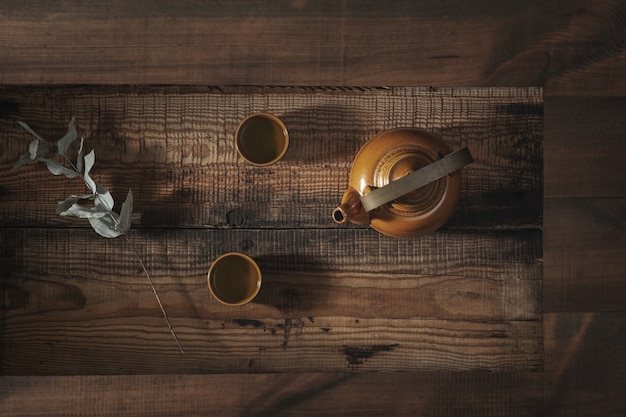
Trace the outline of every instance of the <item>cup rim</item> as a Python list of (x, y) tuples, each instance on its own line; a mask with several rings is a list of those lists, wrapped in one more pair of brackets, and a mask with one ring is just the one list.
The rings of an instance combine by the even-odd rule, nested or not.
[[(207, 275), (207, 283), (210, 294), (212, 295), (214, 299), (223, 304), (229, 306), (238, 306), (246, 304), (254, 299), (259, 293), (262, 280), (262, 274), (258, 265), (254, 259), (244, 253), (236, 252), (227, 252), (217, 257), (210, 265)], [(211, 276), (215, 267), (222, 259), (233, 256), (245, 259), (255, 270), (257, 274), (257, 284), (252, 294), (237, 302), (229, 302), (222, 299), (215, 292), (211, 283)]]
[[(273, 164), (280, 160), (285, 154), (289, 145), (289, 132), (284, 122), (278, 117), (273, 114), (265, 112), (257, 112), (251, 114), (246, 117), (239, 123), (235, 132), (235, 142), (236, 148), (240, 156), (249, 163), (256, 166), (265, 166)], [(245, 124), (255, 118), (263, 118), (268, 119), (279, 125), (283, 133), (285, 143), (279, 154), (270, 161), (260, 163), (252, 160), (242, 151), (240, 143), (240, 132)]]

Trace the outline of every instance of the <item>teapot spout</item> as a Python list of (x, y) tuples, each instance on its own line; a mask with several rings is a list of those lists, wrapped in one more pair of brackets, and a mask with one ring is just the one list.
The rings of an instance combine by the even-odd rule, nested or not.
[(370, 224), (370, 217), (363, 207), (360, 200), (360, 195), (354, 188), (350, 187), (344, 192), (342, 199), (341, 204), (334, 209), (332, 215), (333, 220), (338, 224), (343, 224), (350, 222), (357, 224)]

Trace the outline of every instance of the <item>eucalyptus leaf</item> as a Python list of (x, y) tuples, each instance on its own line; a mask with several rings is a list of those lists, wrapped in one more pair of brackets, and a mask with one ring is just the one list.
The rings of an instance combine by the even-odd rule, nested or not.
[(56, 212), (57, 215), (65, 215), (61, 214), (67, 211), (73, 204), (78, 202), (82, 200), (93, 199), (95, 195), (91, 194), (87, 194), (80, 196), (72, 195), (65, 200), (58, 202)]
[(37, 158), (41, 158), (45, 156), (48, 153), (49, 149), (49, 145), (46, 143), (40, 143), (40, 145), (38, 147), (37, 154)]
[(40, 141), (44, 143), (48, 143), (46, 139), (45, 139), (41, 136), (32, 130), (26, 123), (19, 121), (18, 120), (18, 124), (27, 131)]
[(37, 157), (37, 156), (39, 145), (41, 142), (37, 139), (35, 139), (30, 142), (29, 147), (29, 151), (30, 159), (34, 161)]
[[(109, 238), (117, 237), (126, 232), (130, 229), (133, 203), (133, 197), (130, 189), (122, 208), (122, 217), (113, 211), (114, 203), (113, 197), (106, 187), (95, 182), (90, 175), (91, 170), (95, 164), (95, 153), (94, 149), (83, 157), (84, 145), (84, 139), (81, 138), (75, 171), (54, 160), (43, 157), (49, 150), (48, 142), (30, 128), (27, 124), (17, 121), (22, 127), (36, 138), (31, 142), (27, 153), (21, 156), (11, 169), (15, 169), (35, 160), (45, 163), (49, 171), (55, 175), (64, 175), (69, 178), (74, 178), (82, 175), (84, 182), (93, 194), (73, 195), (62, 201), (58, 202), (56, 211), (59, 216), (71, 216), (88, 219), (92, 227), (99, 235)], [(77, 133), (73, 116), (68, 125), (68, 131), (57, 143), (57, 149), (59, 154), (64, 157), (72, 143), (77, 139)], [(94, 200), (94, 207), (87, 207), (80, 204), (81, 200)]]
[(97, 188), (96, 184), (89, 174), (95, 163), (95, 151), (93, 150), (83, 158), (85, 163), (84, 170), (84, 175), (83, 173), (84, 180), (87, 185), (93, 193), (97, 193)]
[(109, 191), (102, 185), (98, 183), (95, 183), (96, 187), (95, 204), (100, 207), (108, 211), (112, 211), (115, 203), (113, 198)]
[(20, 157), (12, 167), (11, 169), (14, 170), (23, 166), (33, 161), (30, 156), (30, 153), (27, 153), (20, 156)]
[(77, 171), (82, 174), (84, 164), (83, 149), (84, 142), (84, 138), (81, 138), (81, 140), (77, 156), (77, 161), (76, 165), (77, 167)]
[[(11, 169), (13, 170), (25, 165), (35, 161), (31, 157), (30, 149), (29, 151), (22, 155), (20, 157), (16, 162)], [(36, 158), (40, 158), (44, 156), (48, 152), (49, 146), (45, 143), (40, 143), (37, 148), (37, 154)]]
[(44, 158), (37, 158), (46, 164), (50, 172), (55, 175), (64, 175), (68, 178), (74, 178), (80, 175), (77, 172), (72, 170), (53, 160)]
[(114, 238), (123, 234), (116, 229), (116, 224), (120, 222), (118, 221), (119, 217), (116, 213), (110, 211), (109, 215), (101, 217), (95, 218), (89, 218), (89, 221), (93, 229), (100, 235), (107, 238)]
[(77, 131), (75, 125), (75, 119), (76, 118), (72, 117), (69, 123), (67, 132), (57, 143), (57, 147), (59, 155), (65, 156), (68, 149), (71, 144), (77, 137)]
[(81, 205), (77, 203), (74, 203), (68, 208), (62, 212), (57, 214), (61, 216), (71, 216), (79, 218), (86, 218), (88, 219), (101, 218), (105, 216), (109, 216), (110, 213), (105, 211), (100, 210), (98, 207), (89, 208)]
[(133, 207), (133, 195), (131, 190), (129, 189), (125, 202), (122, 205), (120, 215), (120, 221), (118, 227), (118, 231), (122, 233), (126, 233), (130, 229), (131, 225), (131, 219)]

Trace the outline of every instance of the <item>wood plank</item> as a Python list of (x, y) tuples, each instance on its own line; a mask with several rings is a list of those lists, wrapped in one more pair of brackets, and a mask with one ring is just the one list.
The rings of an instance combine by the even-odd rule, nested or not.
[[(347, 372), (477, 370), (490, 371), (541, 370), (543, 365), (540, 324), (524, 322), (482, 326), (475, 323), (444, 320), (345, 319), (322, 322), (322, 328), (308, 326), (300, 319), (274, 320), (237, 319), (234, 327), (210, 327), (201, 335), (192, 320), (180, 319), (174, 324), (186, 353), (180, 353), (166, 329), (159, 331), (162, 321), (145, 317), (135, 317), (143, 322), (134, 326), (127, 321), (103, 320), (82, 320), (79, 326), (66, 326), (60, 323), (47, 330), (21, 322), (7, 331), (7, 346), (4, 350), (3, 375), (75, 375), (192, 373)], [(240, 322), (263, 323), (260, 329), (242, 328)], [(40, 337), (26, 336), (33, 331)], [(331, 331), (325, 332), (326, 326), (333, 326)]]
[(557, 416), (570, 416), (575, 415), (595, 417), (624, 415), (626, 411), (626, 358), (623, 347), (626, 340), (626, 316), (623, 312), (615, 313), (561, 313), (545, 315), (546, 379), (546, 415)]
[[(243, 227), (280, 228), (334, 228), (330, 213), (340, 202), (355, 155), (366, 141), (383, 130), (399, 127), (419, 127), (439, 135), (455, 149), (468, 145), (476, 161), (464, 170), (463, 201), (448, 227), (456, 229), (502, 228), (519, 229), (541, 227), (542, 208), (542, 90), (534, 88), (465, 88), (443, 89), (421, 88), (379, 88), (353, 89), (304, 88), (100, 87), (29, 88), (5, 86), (0, 89), (0, 99), (8, 110), (0, 117), (2, 140), (8, 145), (0, 160), (0, 184), (3, 188), (2, 225), (57, 226), (60, 222), (51, 215), (55, 203), (69, 195), (83, 193), (83, 185), (48, 175), (45, 167), (8, 170), (27, 148), (30, 138), (16, 122), (22, 120), (46, 137), (62, 137), (69, 119), (75, 114), (81, 132), (91, 131), (86, 146), (95, 148), (97, 159), (94, 175), (111, 189), (114, 196), (125, 196), (128, 188), (133, 188), (138, 211), (135, 225), (154, 227), (220, 227), (234, 222)], [(291, 133), (291, 145), (283, 162), (261, 169), (247, 165), (237, 154), (232, 137), (238, 122), (254, 111), (270, 111), (284, 118)]]
[(429, 372), (398, 372), (394, 373), (349, 373), (221, 375), (97, 376), (50, 377), (0, 377), (0, 389), (7, 393), (6, 400), (0, 404), (0, 409), (6, 417), (57, 416), (88, 412), (91, 417), (104, 416), (122, 412), (129, 416), (254, 416), (370, 416), (393, 415), (399, 417), (421, 415), (494, 416), (542, 416), (543, 398), (543, 373)]
[(626, 54), (624, 50), (625, 6), (620, 0), (593, 2), (584, 1), (507, 3), (491, 0), (469, 5), (459, 2), (424, 1), (420, 2), (389, 1), (382, 8), (378, 2), (340, 3), (333, 1), (302, 2), (280, 1), (262, 3), (254, 1), (209, 3), (205, 5), (190, 0), (180, 1), (175, 9), (166, 2), (136, 1), (131, 7), (122, 1), (110, 1), (107, 8), (97, 4), (64, 2), (53, 7), (48, 2), (39, 0), (3, 1), (0, 25), (0, 83), (41, 84), (85, 83), (130, 84), (157, 84), (356, 85), (524, 86), (541, 85), (560, 95), (626, 95), (626, 75), (617, 69), (626, 65)]
[(626, 284), (623, 279), (626, 275), (626, 199), (620, 198), (606, 199), (595, 198), (591, 199), (549, 199), (545, 201), (545, 214), (546, 218), (544, 255), (545, 259), (545, 276), (543, 305), (544, 311), (624, 311), (626, 304)]
[[(400, 240), (382, 235), (370, 229), (361, 228), (348, 230), (333, 229), (321, 230), (296, 229), (274, 230), (223, 229), (207, 230), (198, 229), (144, 230), (129, 234), (143, 259), (153, 265), (155, 277), (163, 277), (166, 283), (175, 278), (206, 274), (210, 260), (225, 251), (243, 251), (258, 259), (259, 264), (278, 273), (282, 271), (309, 273), (368, 273), (410, 274), (416, 276), (470, 276), (491, 279), (497, 282), (512, 279), (523, 281), (541, 280), (542, 260), (541, 231), (468, 231), (458, 232), (438, 231), (417, 239)], [(89, 229), (23, 229), (7, 230), (5, 259), (11, 271), (21, 270), (27, 273), (63, 275), (68, 272), (71, 277), (74, 266), (81, 270), (84, 264), (95, 273), (135, 277), (137, 273), (137, 259), (123, 239), (110, 240), (101, 238)], [(114, 262), (106, 262), (99, 256), (104, 253), (109, 254)]]
[[(3, 287), (3, 374), (76, 374), (250, 372), (364, 371), (474, 369), (505, 370), (534, 370), (542, 368), (541, 279), (541, 231), (500, 231), (484, 233), (436, 233), (419, 240), (398, 241), (369, 230), (158, 230), (133, 233), (131, 237), (145, 260), (186, 353), (179, 354), (135, 257), (123, 240), (103, 240), (87, 229), (6, 229), (3, 253), (6, 272)], [(259, 298), (242, 308), (227, 308), (211, 299), (206, 288), (206, 273), (211, 260), (228, 250), (243, 250), (258, 260), (265, 277)]]
[(393, 415), (398, 416), (433, 415), (486, 416), (535, 416), (540, 415), (563, 416), (579, 415), (592, 416), (620, 416), (626, 411), (624, 373), (626, 365), (622, 349), (626, 316), (622, 313), (550, 313), (545, 315), (546, 351), (546, 372), (445, 372), (338, 373), (178, 375), (143, 375), (42, 377), (0, 377), (0, 392), (4, 393), (0, 407), (6, 417), (46, 415), (57, 416), (88, 413), (94, 416), (110, 415), (123, 411), (128, 416), (237, 416), (241, 415), (262, 416), (354, 415), (367, 416)]
[(545, 111), (545, 198), (596, 198), (626, 197), (626, 172), (623, 165), (626, 158), (626, 143), (623, 133), (626, 129), (626, 97), (594, 98), (587, 97), (581, 98), (553, 97), (546, 100)]

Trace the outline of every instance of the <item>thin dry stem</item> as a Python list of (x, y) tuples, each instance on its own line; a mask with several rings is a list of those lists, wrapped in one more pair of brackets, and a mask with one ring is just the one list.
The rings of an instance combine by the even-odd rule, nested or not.
[(147, 278), (155, 296), (163, 315), (172, 335), (174, 338), (181, 352), (184, 353), (184, 350), (178, 339), (164, 308), (162, 304), (159, 296), (157, 292), (152, 279), (148, 271), (137, 250), (130, 240), (126, 234), (124, 234), (125, 239), (132, 249), (134, 253), (137, 257), (142, 268)]

